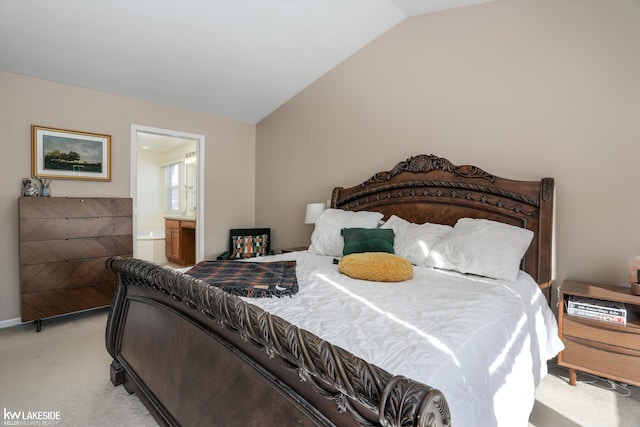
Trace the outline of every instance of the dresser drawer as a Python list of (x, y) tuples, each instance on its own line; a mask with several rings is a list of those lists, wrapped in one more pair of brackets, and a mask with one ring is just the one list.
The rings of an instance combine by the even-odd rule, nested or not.
[(28, 293), (71, 287), (109, 281), (114, 280), (115, 275), (106, 269), (105, 264), (107, 257), (94, 258), (96, 259), (76, 261), (68, 261), (25, 265), (20, 267), (20, 271), (21, 293)]
[(19, 199), (20, 219), (41, 218), (93, 217), (131, 216), (132, 210), (132, 199), (128, 198), (76, 198), (54, 197), (24, 197)]
[(40, 319), (57, 315), (83, 310), (111, 305), (116, 286), (115, 278), (113, 281), (100, 283), (89, 286), (73, 287), (26, 294), (21, 294), (21, 302), (22, 310), (21, 314), (23, 322)]
[(604, 322), (599, 322), (588, 320), (584, 320), (567, 315), (563, 317), (563, 336), (567, 336), (586, 339), (616, 346), (634, 349), (640, 349), (640, 329), (636, 327), (624, 327), (620, 325), (613, 324), (611, 325)]
[(124, 235), (122, 236), (113, 236), (89, 238), (80, 238), (60, 240), (54, 240), (27, 242), (20, 242), (20, 264), (25, 265), (52, 262), (79, 260), (101, 257), (106, 257), (114, 255), (131, 256), (132, 248), (132, 235)]
[(50, 219), (38, 218), (21, 220), (19, 233), (21, 242), (32, 241), (49, 240), (120, 235), (132, 235), (132, 218), (130, 217), (74, 217)]
[(594, 373), (599, 374), (626, 382), (634, 382), (640, 385), (640, 351), (627, 349), (620, 349), (620, 354), (610, 347), (606, 348), (599, 347), (598, 343), (564, 336), (563, 340), (565, 347), (561, 355), (563, 364), (571, 364)]

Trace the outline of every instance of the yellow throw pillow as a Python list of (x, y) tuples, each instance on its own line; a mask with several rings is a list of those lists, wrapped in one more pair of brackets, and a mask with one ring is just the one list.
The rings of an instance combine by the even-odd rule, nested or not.
[(344, 256), (338, 264), (338, 268), (341, 273), (353, 278), (358, 279), (381, 282), (399, 282), (413, 278), (413, 267), (409, 261), (397, 255), (381, 252), (366, 252), (364, 253), (355, 253)]

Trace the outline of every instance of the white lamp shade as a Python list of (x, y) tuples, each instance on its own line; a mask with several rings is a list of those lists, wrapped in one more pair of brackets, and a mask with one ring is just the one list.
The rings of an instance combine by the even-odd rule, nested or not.
[(315, 224), (317, 220), (326, 208), (326, 203), (314, 203), (312, 204), (307, 204), (306, 209), (305, 220), (305, 224)]

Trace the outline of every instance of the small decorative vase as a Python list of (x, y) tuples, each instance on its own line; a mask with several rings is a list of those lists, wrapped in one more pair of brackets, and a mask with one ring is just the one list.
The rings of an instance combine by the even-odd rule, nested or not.
[(39, 181), (41, 185), (41, 196), (44, 197), (50, 197), (50, 188), (49, 188), (51, 181), (51, 179), (44, 179), (38, 178)]
[(22, 180), (23, 184), (23, 196), (31, 197), (35, 197), (39, 196), (39, 191), (37, 186), (30, 178), (26, 178)]

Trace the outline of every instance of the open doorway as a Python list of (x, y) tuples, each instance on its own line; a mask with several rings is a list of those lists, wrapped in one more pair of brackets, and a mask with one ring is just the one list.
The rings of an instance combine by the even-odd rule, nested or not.
[(204, 157), (204, 136), (182, 132), (136, 125), (131, 126), (131, 196), (133, 200), (134, 257), (148, 260), (161, 264), (168, 263), (165, 253), (165, 217), (186, 221), (182, 224), (195, 224), (195, 242), (190, 243), (196, 247), (189, 249), (195, 251), (195, 262), (202, 261), (204, 254), (204, 169), (201, 161)]

